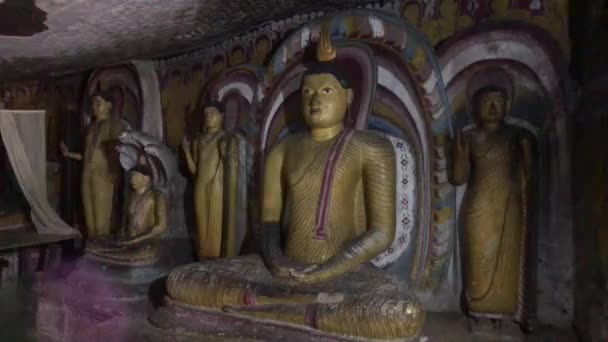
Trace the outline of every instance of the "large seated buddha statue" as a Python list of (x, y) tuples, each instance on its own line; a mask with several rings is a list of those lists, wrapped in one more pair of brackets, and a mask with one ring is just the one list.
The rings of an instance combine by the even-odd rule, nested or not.
[(301, 109), (308, 131), (289, 136), (274, 146), (266, 157), (263, 181), (262, 225), (260, 235), (262, 254), (210, 261), (182, 266), (169, 274), (167, 282), (168, 305), (180, 305), (206, 312), (213, 310), (265, 320), (278, 321), (327, 333), (362, 338), (385, 339), (405, 339), (416, 336), (422, 328), (425, 315), (418, 301), (405, 284), (370, 264), (371, 260), (389, 248), (395, 237), (396, 185), (396, 165), (394, 147), (385, 136), (369, 131), (359, 131), (345, 127), (344, 120), (354, 95), (346, 76), (333, 61), (337, 53), (325, 28), (317, 45), (317, 62), (306, 69), (301, 86)]

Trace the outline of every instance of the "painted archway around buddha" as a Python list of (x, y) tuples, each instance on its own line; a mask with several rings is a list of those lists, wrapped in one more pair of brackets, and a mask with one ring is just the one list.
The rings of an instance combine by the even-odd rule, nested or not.
[(142, 126), (143, 105), (142, 92), (139, 82), (139, 78), (135, 69), (130, 64), (101, 68), (94, 70), (88, 80), (82, 103), (82, 110), (83, 128), (88, 127), (93, 120), (90, 105), (90, 96), (99, 91), (110, 92), (113, 104), (112, 111), (112, 115), (116, 118), (120, 118), (126, 121), (133, 129), (140, 130)]
[(257, 139), (259, 131), (258, 127), (260, 121), (258, 108), (264, 97), (262, 85), (264, 74), (264, 69), (253, 65), (243, 65), (231, 68), (222, 73), (209, 82), (202, 104), (212, 101), (220, 101), (225, 107), (225, 112), (224, 128), (228, 131), (237, 131), (245, 135), (251, 143), (255, 143)]
[(164, 124), (162, 114), (160, 98), (160, 89), (156, 71), (152, 62), (146, 61), (133, 61), (126, 64), (95, 69), (89, 77), (83, 96), (82, 107), (82, 126), (85, 130), (92, 120), (90, 108), (90, 95), (97, 91), (106, 91), (111, 94), (114, 105), (112, 115), (117, 118), (123, 118), (133, 129), (144, 132), (162, 140), (164, 136)]
[[(353, 10), (310, 22), (297, 29), (279, 45), (269, 64), (265, 80), (266, 95), (261, 108), (260, 146), (262, 154), (283, 137), (301, 129), (303, 125), (299, 115), (299, 91), (305, 67), (306, 50), (318, 40), (321, 24), (330, 21), (330, 33), (337, 48), (337, 61), (339, 65), (348, 65), (354, 93), (360, 97), (350, 108), (350, 116), (346, 123), (357, 129), (366, 129), (379, 131), (389, 136), (394, 145), (399, 164), (409, 162), (411, 170), (404, 172), (412, 179), (402, 178), (397, 182), (413, 182), (416, 194), (400, 198), (410, 202), (405, 204), (398, 197), (398, 206), (402, 209), (407, 206), (414, 208), (408, 226), (412, 228), (405, 237), (407, 245), (398, 259), (374, 260), (377, 266), (385, 266), (391, 272), (407, 277), (413, 286), (423, 292), (436, 289), (445, 277), (446, 262), (451, 254), (454, 223), (454, 204), (452, 190), (447, 183), (444, 143), (449, 130), (450, 109), (441, 78), (441, 73), (431, 47), (420, 32), (403, 20), (382, 12), (363, 10)], [(398, 239), (392, 247), (401, 248)]]
[[(475, 89), (488, 84), (506, 87), (512, 98), (511, 110), (506, 119), (507, 124), (518, 127), (534, 137), (537, 163), (535, 168), (538, 178), (534, 201), (530, 206), (534, 212), (530, 225), (530, 252), (528, 256), (531, 280), (528, 284), (530, 293), (540, 293), (539, 298), (531, 299), (532, 309), (536, 306), (540, 320), (558, 324), (570, 321), (572, 300), (570, 292), (570, 274), (566, 270), (572, 267), (571, 233), (570, 170), (570, 138), (568, 128), (568, 114), (572, 105), (567, 83), (566, 64), (558, 47), (547, 33), (529, 25), (509, 23), (499, 23), (456, 36), (439, 47), (438, 53), (442, 74), (453, 115), (451, 119), (454, 131), (467, 131), (475, 129), (472, 117), (470, 99)], [(461, 252), (455, 254), (451, 266), (456, 274), (455, 285), (459, 283), (462, 276), (459, 265)], [(456, 188), (456, 205), (458, 210), (466, 185)], [(553, 300), (556, 285), (561, 297), (559, 301)], [(548, 237), (555, 240), (549, 242)]]

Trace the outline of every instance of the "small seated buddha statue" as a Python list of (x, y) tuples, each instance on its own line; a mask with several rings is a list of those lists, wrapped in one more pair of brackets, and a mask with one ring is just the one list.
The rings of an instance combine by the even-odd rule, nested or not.
[(160, 252), (160, 238), (167, 230), (167, 196), (162, 185), (163, 181), (168, 181), (171, 174), (172, 165), (164, 165), (173, 162), (165, 154), (160, 143), (156, 144), (150, 142), (150, 138), (138, 132), (126, 132), (120, 136), (121, 144), (117, 149), (120, 154), (120, 160), (122, 167), (128, 171), (128, 177), (132, 190), (125, 211), (125, 224), (111, 237), (98, 237), (88, 241), (87, 252), (105, 261), (121, 264), (132, 265), (138, 265), (151, 264), (158, 259)]
[(325, 27), (317, 47), (317, 62), (309, 67), (303, 77), (301, 90), (303, 118), (309, 129), (304, 133), (289, 136), (274, 146), (265, 161), (260, 239), (262, 256), (252, 255), (203, 262), (179, 267), (169, 274), (167, 282), (168, 297), (171, 305), (185, 304), (188, 308), (196, 307), (202, 310), (219, 310), (256, 319), (267, 319), (319, 330), (324, 333), (375, 339), (404, 339), (416, 336), (422, 328), (425, 315), (420, 304), (405, 284), (371, 265), (369, 261), (390, 247), (395, 235), (396, 185), (396, 163), (393, 147), (388, 139), (376, 133), (345, 128), (344, 119), (354, 95), (345, 74), (340, 72), (334, 60), (336, 53)]

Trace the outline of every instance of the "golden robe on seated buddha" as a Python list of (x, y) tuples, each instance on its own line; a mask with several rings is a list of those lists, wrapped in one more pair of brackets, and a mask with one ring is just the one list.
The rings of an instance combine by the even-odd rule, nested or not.
[(323, 56), (335, 54), (327, 36), (319, 44), (321, 64), (308, 70), (303, 79), (302, 90), (302, 112), (309, 131), (303, 134), (289, 136), (272, 149), (265, 161), (261, 238), (262, 257), (248, 256), (183, 266), (170, 273), (167, 282), (168, 296), (172, 301), (205, 309), (217, 309), (248, 316), (286, 322), (341, 335), (381, 339), (396, 339), (416, 336), (422, 327), (425, 317), (420, 305), (404, 284), (369, 264), (372, 259), (390, 247), (395, 235), (396, 179), (395, 155), (391, 142), (380, 134), (344, 128), (344, 118), (353, 94), (346, 81)]

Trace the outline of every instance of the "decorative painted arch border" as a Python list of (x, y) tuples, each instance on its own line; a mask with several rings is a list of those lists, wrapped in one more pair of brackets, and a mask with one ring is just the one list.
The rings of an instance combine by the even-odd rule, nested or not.
[[(486, 68), (495, 67), (511, 69), (527, 74), (526, 78), (536, 84), (540, 90), (538, 96), (547, 98), (554, 105), (545, 116), (536, 117), (529, 115), (528, 119), (513, 118), (514, 124), (524, 127), (536, 136), (539, 145), (540, 161), (540, 198), (538, 231), (535, 235), (562, 237), (571, 233), (572, 209), (570, 205), (571, 195), (571, 154), (570, 113), (574, 105), (572, 94), (568, 83), (567, 64), (557, 44), (548, 33), (537, 27), (528, 24), (511, 22), (503, 22), (484, 25), (456, 36), (447, 41), (438, 48), (439, 61), (442, 68), (442, 75), (449, 97), (456, 92), (466, 92), (466, 85), (472, 77)], [(569, 276), (551, 274), (546, 276), (537, 276), (540, 296), (550, 296), (555, 286), (569, 286)], [(541, 259), (552, 259), (565, 269), (571, 267), (573, 262), (571, 253), (566, 249), (557, 253), (546, 248), (537, 250)], [(540, 320), (551, 320), (556, 317), (569, 322), (567, 315), (549, 313), (552, 309), (551, 298), (537, 300), (538, 311)], [(551, 277), (551, 284), (541, 284), (540, 279)], [(562, 298), (565, 303), (572, 303), (570, 299)], [(537, 273), (546, 272), (543, 268), (538, 268)], [(531, 257), (535, 264), (537, 259), (533, 253)]]
[[(156, 71), (152, 62), (146, 61), (131, 61), (133, 62), (123, 64), (95, 69), (88, 78), (81, 109), (82, 117), (82, 127), (87, 127), (91, 119), (88, 109), (88, 98), (95, 90), (98, 82), (103, 81), (109, 83), (110, 87), (120, 87), (123, 97), (127, 95), (135, 99), (136, 109), (139, 116), (136, 129), (149, 134), (162, 140), (164, 135), (164, 124), (162, 115), (160, 89)], [(114, 115), (121, 115), (115, 111)]]
[[(412, 285), (420, 289), (431, 289), (436, 287), (443, 276), (452, 246), (451, 239), (454, 224), (453, 191), (447, 184), (444, 144), (450, 131), (450, 107), (441, 77), (441, 70), (434, 56), (433, 49), (424, 36), (416, 28), (399, 18), (386, 13), (372, 10), (351, 10), (318, 19), (305, 24), (285, 39), (277, 49), (269, 64), (265, 80), (266, 96), (262, 109), (262, 119), (260, 137), (262, 157), (265, 150), (270, 147), (269, 138), (269, 129), (279, 106), (287, 97), (285, 93), (295, 91), (300, 88), (291, 82), (291, 89), (279, 88), (289, 78), (293, 79), (304, 70), (301, 66), (297, 66), (308, 47), (318, 40), (321, 24), (329, 20), (331, 33), (336, 44), (353, 41), (381, 47), (391, 51), (398, 56), (414, 84), (414, 94), (409, 94), (419, 106), (412, 106), (412, 115), (418, 116), (420, 121), (424, 123), (428, 138), (423, 143), (428, 146), (428, 155), (424, 156), (424, 161), (430, 174), (426, 175), (431, 183), (431, 190), (433, 194), (426, 203), (421, 203), (432, 212), (427, 222), (421, 222), (416, 261), (410, 275)], [(367, 125), (368, 117), (358, 122), (356, 127), (363, 130)], [(438, 257), (433, 255), (435, 250), (441, 250), (445, 253)]]
[(214, 77), (208, 84), (206, 93), (204, 95), (204, 101), (216, 100), (221, 102), (227, 96), (235, 92), (246, 99), (248, 103), (252, 106), (252, 110), (250, 114), (257, 122), (259, 121), (257, 107), (264, 100), (264, 90), (262, 86), (264, 78), (265, 68), (247, 64), (233, 67)]
[[(120, 88), (122, 98), (117, 100), (121, 101), (120, 108), (113, 108), (113, 115), (117, 116), (121, 115), (123, 105), (125, 96), (131, 96), (136, 102), (136, 109), (141, 115), (143, 106), (142, 93), (137, 72), (134, 67), (128, 64), (100, 68), (93, 70), (87, 82), (84, 98), (82, 102), (83, 123), (83, 127), (87, 127), (90, 123), (92, 119), (89, 109), (89, 98), (96, 90), (98, 82), (103, 82), (107, 84), (108, 88)], [(141, 116), (138, 123), (141, 124)]]
[(523, 65), (532, 70), (547, 93), (555, 98), (563, 112), (571, 110), (573, 105), (572, 97), (569, 91), (567, 65), (557, 43), (550, 35), (541, 29), (532, 25), (516, 22), (505, 22), (497, 24), (485, 25), (455, 36), (438, 47), (437, 53), (442, 77), (447, 89), (459, 74), (471, 65), (485, 61), (496, 60), (509, 60)]

